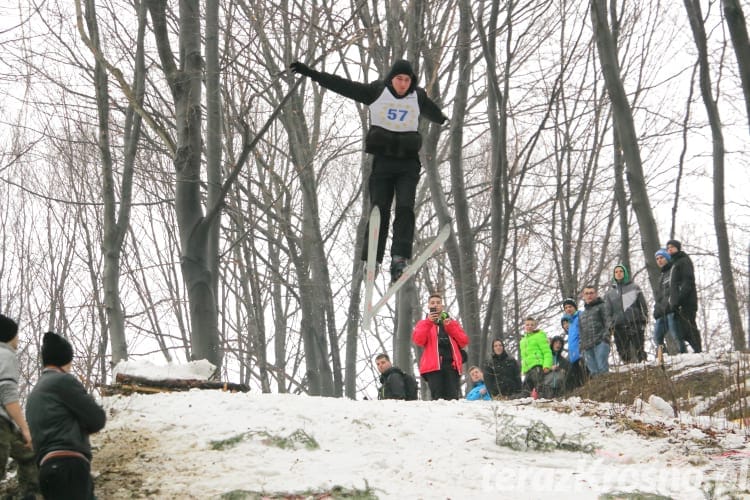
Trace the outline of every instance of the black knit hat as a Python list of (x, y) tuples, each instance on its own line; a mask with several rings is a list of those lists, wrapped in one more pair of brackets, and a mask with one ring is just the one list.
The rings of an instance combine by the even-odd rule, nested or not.
[(73, 348), (69, 341), (63, 337), (53, 332), (48, 332), (44, 334), (41, 352), (42, 362), (44, 366), (54, 366), (61, 367), (70, 363), (73, 358)]
[(563, 301), (562, 305), (563, 309), (566, 305), (571, 305), (577, 309), (578, 309), (578, 306), (576, 301), (572, 298), (567, 298)]
[(0, 342), (8, 342), (17, 336), (18, 328), (18, 324), (12, 319), (4, 315), (0, 314)]
[(672, 239), (668, 241), (667, 240), (666, 246), (672, 245), (673, 246), (678, 250), (676, 251), (681, 251), (681, 242), (677, 240), (673, 239)]

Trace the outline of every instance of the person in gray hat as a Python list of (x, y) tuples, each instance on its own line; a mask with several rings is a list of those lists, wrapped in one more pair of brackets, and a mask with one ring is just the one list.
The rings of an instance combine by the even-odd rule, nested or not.
[(14, 459), (18, 467), (18, 479), (20, 498), (33, 498), (38, 489), (38, 472), (34, 459), (34, 452), (32, 448), (32, 441), (28, 425), (20, 405), (20, 400), (18, 380), (20, 375), (16, 351), (18, 347), (18, 324), (12, 319), (0, 313), (0, 480), (5, 479), (7, 462), (9, 457)]
[(41, 356), (44, 367), (42, 374), (29, 396), (26, 411), (39, 469), (39, 479), (41, 491), (46, 500), (94, 500), (93, 479), (90, 472), (90, 464), (92, 457), (89, 435), (97, 432), (105, 426), (106, 413), (87, 392), (79, 380), (70, 373), (73, 357), (73, 349), (67, 339), (53, 332), (46, 332), (43, 338)]

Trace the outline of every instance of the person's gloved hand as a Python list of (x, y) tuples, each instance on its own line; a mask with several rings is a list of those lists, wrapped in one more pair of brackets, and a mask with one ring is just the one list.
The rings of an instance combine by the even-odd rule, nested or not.
[(310, 76), (312, 72), (310, 67), (298, 61), (296, 61), (290, 64), (290, 68), (292, 72), (297, 73), (304, 76)]

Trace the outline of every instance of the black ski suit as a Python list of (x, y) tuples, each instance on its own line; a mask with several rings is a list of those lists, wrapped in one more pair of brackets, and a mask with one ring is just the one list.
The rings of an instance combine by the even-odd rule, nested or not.
[[(370, 110), (370, 125), (365, 141), (365, 151), (373, 155), (372, 169), (368, 183), (371, 206), (379, 206), (381, 217), (376, 262), (382, 263), (389, 224), (391, 206), (395, 195), (396, 203), (391, 254), (411, 259), (415, 221), (414, 206), (421, 167), (419, 156), (422, 139), (417, 127), (421, 116), (441, 125), (447, 118), (421, 87), (417, 87), (417, 77), (408, 61), (400, 60), (395, 62), (385, 79), (367, 83), (354, 82), (329, 73), (319, 72), (299, 63), (293, 63), (291, 67), (295, 71), (310, 78), (323, 87), (368, 106)], [(404, 96), (398, 96), (391, 85), (393, 77), (400, 74), (411, 76), (411, 85)], [(370, 231), (366, 231), (361, 256), (362, 260), (367, 260), (367, 242)]]

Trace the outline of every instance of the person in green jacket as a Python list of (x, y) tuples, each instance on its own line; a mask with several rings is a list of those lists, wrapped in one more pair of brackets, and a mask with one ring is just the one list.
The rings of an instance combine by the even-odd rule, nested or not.
[(545, 332), (537, 328), (537, 321), (532, 317), (527, 317), (524, 322), (524, 328), (525, 332), (520, 342), (521, 366), (521, 372), (524, 377), (524, 390), (528, 391), (532, 395), (539, 392), (543, 384), (545, 374), (549, 372), (552, 366), (553, 358), (548, 339)]

